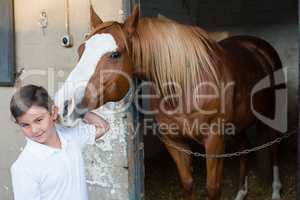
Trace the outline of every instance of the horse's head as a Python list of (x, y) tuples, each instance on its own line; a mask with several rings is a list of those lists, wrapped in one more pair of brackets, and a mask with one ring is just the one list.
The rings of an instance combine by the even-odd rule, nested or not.
[(64, 124), (71, 124), (78, 118), (88, 111), (95, 109), (110, 101), (120, 101), (127, 93), (131, 86), (131, 77), (133, 73), (133, 67), (130, 56), (131, 45), (128, 41), (134, 30), (137, 24), (139, 14), (139, 10), (136, 8), (132, 15), (128, 17), (124, 24), (112, 21), (110, 22), (103, 22), (91, 7), (91, 24), (92, 30), (83, 43), (79, 46), (78, 51), (79, 56), (78, 63), (68, 77), (66, 81), (59, 91), (56, 93), (55, 100), (60, 109), (59, 112)]

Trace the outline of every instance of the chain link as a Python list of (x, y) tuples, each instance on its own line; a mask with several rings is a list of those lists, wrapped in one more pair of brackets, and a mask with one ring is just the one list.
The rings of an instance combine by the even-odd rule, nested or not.
[(231, 153), (219, 154), (205, 154), (197, 152), (193, 152), (193, 151), (176, 146), (176, 145), (169, 142), (164, 139), (159, 135), (158, 136), (159, 139), (165, 144), (177, 150), (185, 153), (189, 155), (192, 155), (196, 157), (209, 158), (223, 158), (238, 157), (242, 155), (250, 154), (250, 153), (258, 151), (269, 147), (276, 143), (280, 143), (282, 140), (287, 138), (296, 133), (297, 133), (298, 129), (295, 129), (293, 130), (282, 135), (282, 136), (275, 139), (267, 143), (248, 149), (241, 151)]

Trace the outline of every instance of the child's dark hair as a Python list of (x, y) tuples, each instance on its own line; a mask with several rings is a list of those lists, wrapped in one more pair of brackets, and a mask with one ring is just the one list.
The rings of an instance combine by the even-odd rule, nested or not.
[(19, 117), (21, 116), (29, 110), (33, 105), (45, 108), (46, 110), (50, 112), (52, 111), (52, 107), (54, 104), (53, 100), (50, 97), (47, 91), (42, 87), (34, 85), (28, 85), (21, 87), (13, 96), (10, 103), (10, 109), (12, 116), (15, 120)]

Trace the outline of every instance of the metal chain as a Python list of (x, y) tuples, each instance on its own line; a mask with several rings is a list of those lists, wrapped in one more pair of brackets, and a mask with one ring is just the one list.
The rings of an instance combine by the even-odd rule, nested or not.
[(293, 130), (282, 135), (282, 136), (275, 139), (269, 142), (262, 145), (257, 146), (249, 149), (245, 149), (245, 150), (232, 153), (218, 154), (205, 154), (197, 152), (193, 152), (193, 151), (176, 146), (176, 145), (169, 142), (164, 139), (159, 135), (158, 136), (159, 139), (165, 144), (177, 150), (185, 153), (189, 155), (192, 155), (196, 157), (209, 158), (223, 158), (238, 157), (242, 155), (250, 154), (250, 153), (258, 151), (269, 147), (276, 143), (280, 143), (282, 140), (287, 138), (294, 134), (299, 130), (297, 129), (295, 129)]

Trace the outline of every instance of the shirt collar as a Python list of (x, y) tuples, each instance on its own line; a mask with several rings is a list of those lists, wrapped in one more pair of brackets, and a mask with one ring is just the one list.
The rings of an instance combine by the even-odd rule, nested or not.
[(55, 155), (54, 154), (66, 149), (69, 141), (65, 138), (62, 135), (58, 129), (59, 128), (56, 128), (62, 147), (61, 149), (51, 147), (34, 141), (28, 138), (26, 138), (27, 142), (26, 147), (29, 151), (37, 156), (42, 159), (46, 159), (53, 155)]

